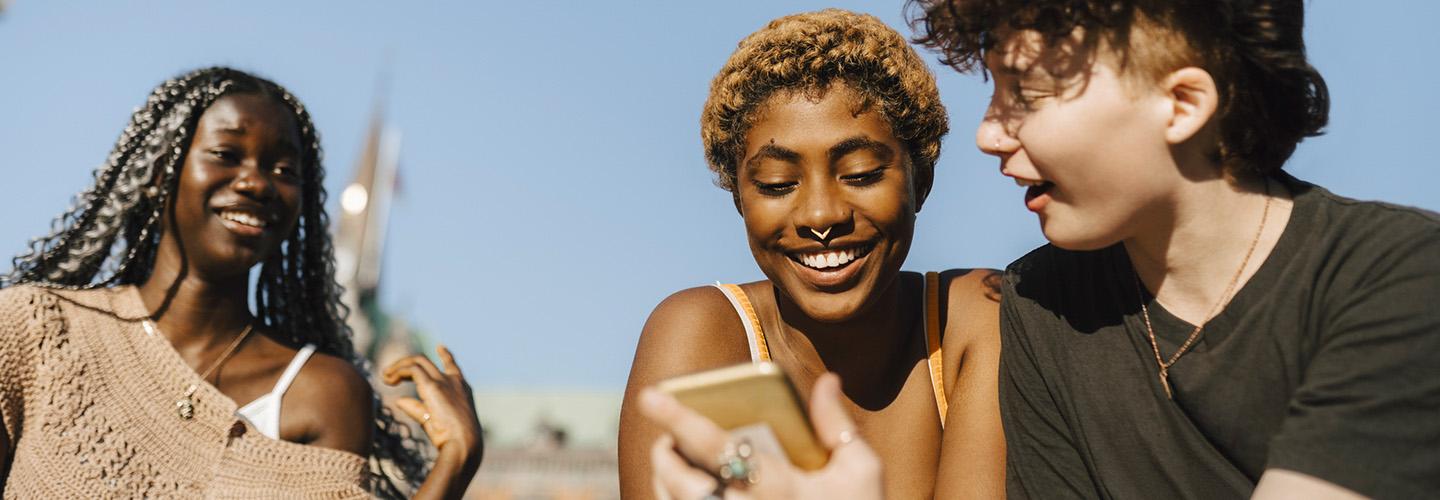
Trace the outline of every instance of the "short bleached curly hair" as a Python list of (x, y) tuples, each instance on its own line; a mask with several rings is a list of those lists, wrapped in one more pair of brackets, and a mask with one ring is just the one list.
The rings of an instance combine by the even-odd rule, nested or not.
[(934, 165), (939, 155), (942, 137), (948, 132), (947, 112), (940, 100), (934, 76), (904, 37), (875, 17), (836, 8), (781, 17), (742, 40), (713, 81), (701, 117), (701, 135), (709, 168), (717, 175), (716, 184), (736, 194), (737, 167), (743, 156), (745, 137), (762, 105), (779, 91), (815, 92), (819, 97), (835, 83), (844, 83), (863, 100), (860, 110), (878, 109), (890, 126), (893, 135), (908, 149), (918, 195), (923, 199), (932, 184)]

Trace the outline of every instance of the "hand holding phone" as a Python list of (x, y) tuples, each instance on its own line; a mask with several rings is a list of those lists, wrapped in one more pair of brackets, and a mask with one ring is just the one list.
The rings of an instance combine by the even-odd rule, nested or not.
[(841, 395), (839, 380), (834, 374), (826, 374), (817, 379), (809, 406), (811, 421), (830, 460), (827, 465), (816, 471), (803, 471), (781, 456), (760, 451), (753, 457), (759, 472), (758, 481), (748, 484), (723, 484), (715, 476), (722, 453), (736, 438), (711, 421), (670, 396), (653, 389), (645, 389), (641, 395), (641, 411), (666, 431), (651, 448), (651, 460), (656, 497), (663, 500), (707, 497), (713, 495), (746, 500), (827, 500), (838, 498), (861, 500), (878, 500), (883, 498), (882, 465), (874, 452), (858, 434)]
[(793, 387), (781, 369), (772, 362), (749, 363), (677, 377), (660, 382), (657, 388), (713, 422), (733, 436), (745, 439), (758, 450), (789, 458), (790, 462), (804, 470), (816, 470), (824, 467), (828, 459), (828, 451), (820, 445)]

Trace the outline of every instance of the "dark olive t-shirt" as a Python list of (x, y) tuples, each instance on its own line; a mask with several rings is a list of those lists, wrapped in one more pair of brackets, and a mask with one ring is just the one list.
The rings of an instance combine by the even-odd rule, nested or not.
[[(1007, 486), (1011, 498), (1247, 498), (1266, 468), (1298, 471), (1377, 498), (1433, 498), (1440, 495), (1440, 215), (1411, 208), (1347, 199), (1292, 178), (1286, 180), (1296, 203), (1282, 236), (1259, 270), (1207, 326), (1196, 344), (1169, 371), (1176, 398), (1167, 400), (1140, 312), (1141, 294), (1123, 246), (1078, 253), (1046, 245), (1007, 268), (1002, 307), (1001, 405), (1008, 448)], [(1162, 355), (1169, 358), (1194, 327), (1173, 316), (1146, 294), (1145, 298)]]

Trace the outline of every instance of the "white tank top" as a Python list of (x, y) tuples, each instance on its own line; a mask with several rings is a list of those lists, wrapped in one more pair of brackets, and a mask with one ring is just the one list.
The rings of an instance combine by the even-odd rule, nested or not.
[(273, 439), (279, 439), (279, 428), (282, 397), (302, 367), (315, 350), (315, 344), (306, 344), (295, 356), (277, 381), (272, 390), (238, 409), (236, 413), (248, 421), (264, 435)]

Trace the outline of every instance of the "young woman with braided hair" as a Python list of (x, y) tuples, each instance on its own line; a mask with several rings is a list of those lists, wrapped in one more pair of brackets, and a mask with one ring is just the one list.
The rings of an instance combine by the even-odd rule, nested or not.
[[(380, 403), (366, 380), (367, 362), (353, 349), (335, 281), (318, 134), (301, 102), (273, 82), (228, 68), (207, 68), (163, 82), (135, 114), (93, 183), (55, 223), (52, 234), (35, 239), (0, 282), (0, 482), (5, 497), (45, 498), (146, 497), (346, 497), (375, 496), (459, 497), (478, 467), (482, 446), (468, 387), (447, 350), (441, 349), (443, 372), (421, 355), (403, 360), (384, 372), (386, 383), (415, 380), (422, 400), (402, 400), (400, 407), (423, 424), (440, 454), (429, 474), (418, 444)], [(250, 270), (261, 265), (250, 310)]]

